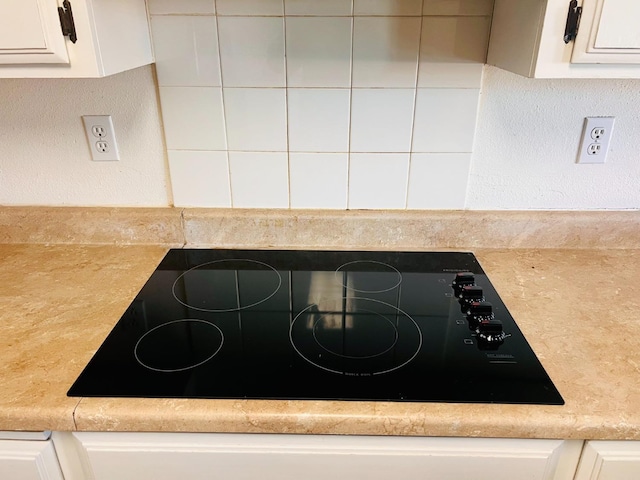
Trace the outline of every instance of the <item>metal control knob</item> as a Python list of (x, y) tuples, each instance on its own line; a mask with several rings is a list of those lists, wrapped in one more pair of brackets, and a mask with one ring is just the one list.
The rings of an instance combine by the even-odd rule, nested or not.
[(465, 286), (471, 286), (475, 285), (475, 278), (473, 273), (469, 272), (461, 272), (457, 273), (452, 283), (453, 290), (456, 297), (459, 297), (462, 289)]
[(482, 302), (485, 300), (482, 288), (478, 286), (464, 286), (461, 291), (459, 298), (462, 313), (466, 313), (470, 304), (473, 302)]

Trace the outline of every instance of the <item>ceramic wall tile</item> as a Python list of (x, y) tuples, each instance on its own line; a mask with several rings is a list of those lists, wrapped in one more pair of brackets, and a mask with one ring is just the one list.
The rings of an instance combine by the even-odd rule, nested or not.
[(176, 16), (152, 16), (151, 20), (158, 81), (159, 86), (221, 86), (216, 21), (214, 16)]
[(293, 152), (348, 152), (349, 148), (350, 93), (349, 89), (288, 89), (288, 102), (289, 150)]
[(350, 157), (349, 174), (349, 194), (348, 205), (350, 209), (405, 209), (406, 201), (409, 160), (409, 154), (362, 154), (352, 153)]
[[(493, 0), (216, 0), (149, 0), (163, 119), (177, 205), (226, 205), (223, 188), (208, 190), (204, 185), (211, 176), (232, 183), (221, 159), (230, 151), (234, 160), (237, 191), (230, 189), (232, 207), (330, 208), (460, 208), (464, 199), (460, 179), (473, 145), (480, 89)], [(454, 196), (439, 202), (418, 187), (431, 181), (457, 189)], [(407, 207), (408, 153), (413, 152), (412, 180)], [(256, 171), (275, 186), (260, 187), (250, 178)], [(458, 166), (444, 174), (436, 167), (445, 163)], [(315, 181), (325, 193), (315, 197), (310, 186)], [(386, 179), (391, 186), (382, 193), (377, 187)], [(195, 188), (185, 187), (188, 176), (193, 175)], [(263, 171), (271, 165), (276, 169), (270, 175)], [(448, 156), (439, 153), (465, 153)]]
[(383, 17), (354, 18), (353, 73), (353, 87), (363, 87), (412, 88), (416, 86), (421, 18)]
[(336, 209), (347, 209), (348, 154), (344, 153), (290, 153), (289, 157), (290, 179), (290, 190), (291, 208)]
[(300, 15), (339, 16), (348, 16), (352, 14), (353, 4), (353, 0), (324, 0), (320, 1), (316, 0), (285, 0), (285, 13), (287, 16), (292, 15)]
[(423, 13), (425, 15), (481, 15), (490, 16), (492, 13), (494, 0), (424, 0)]
[(351, 129), (350, 148), (351, 152), (410, 152), (411, 136), (411, 128), (413, 117), (414, 97), (415, 93), (414, 89), (353, 89), (352, 94)]
[(218, 23), (223, 86), (228, 87), (285, 87), (284, 29), (284, 18), (254, 17), (218, 17)]
[(422, 11), (422, 0), (354, 0), (354, 15), (396, 16), (420, 16)]
[(282, 16), (284, 12), (283, 0), (216, 0), (218, 15), (236, 15), (259, 16)]
[(226, 142), (221, 90), (219, 87), (159, 87), (167, 150), (223, 150), (227, 149)]
[(178, 151), (169, 150), (168, 155), (173, 196), (173, 202), (175, 206), (184, 207), (190, 206), (195, 207), (231, 207), (231, 201), (227, 152), (191, 151), (184, 150)]
[(471, 88), (480, 88), (482, 76), (483, 65), (486, 59), (487, 48), (490, 28), (490, 17), (455, 17), (435, 16), (423, 18), (418, 79), (418, 87)]
[(419, 88), (417, 92), (412, 151), (417, 152), (472, 152), (476, 121), (479, 96), (479, 90), (473, 89), (437, 89)]
[(288, 191), (288, 169), (286, 153), (255, 152), (229, 152), (232, 198), (233, 206), (237, 208), (289, 208)]
[(289, 87), (349, 87), (351, 82), (352, 18), (302, 17), (286, 18), (287, 79)]
[(464, 209), (471, 157), (471, 153), (411, 154), (407, 209)]
[(227, 133), (230, 150), (253, 151), (276, 151), (287, 152), (286, 109), (286, 102), (285, 89), (229, 88), (224, 88), (224, 97)]
[(148, 6), (150, 14), (160, 14), (164, 15), (169, 14), (215, 14), (215, 0), (182, 0), (178, 1), (174, 0), (148, 0)]

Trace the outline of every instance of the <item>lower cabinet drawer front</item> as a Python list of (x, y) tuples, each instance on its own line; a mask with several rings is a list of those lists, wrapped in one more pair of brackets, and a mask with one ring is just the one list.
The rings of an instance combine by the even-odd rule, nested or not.
[(64, 480), (60, 469), (52, 441), (26, 440), (0, 440), (0, 479), (5, 480)]
[(576, 476), (576, 480), (636, 480), (640, 479), (640, 442), (636, 441), (588, 441), (585, 446)]
[[(566, 455), (568, 442), (556, 440), (491, 439), (290, 435), (99, 433), (73, 433), (79, 442), (90, 471), (96, 480), (118, 479), (125, 480), (188, 478), (192, 480), (204, 479), (247, 480), (274, 478), (281, 480), (322, 480), (340, 478), (351, 480), (387, 480), (392, 477), (410, 480), (472, 478), (478, 480), (565, 480), (573, 478), (577, 457), (571, 459), (569, 473), (559, 468)], [(579, 446), (572, 451), (579, 455)]]

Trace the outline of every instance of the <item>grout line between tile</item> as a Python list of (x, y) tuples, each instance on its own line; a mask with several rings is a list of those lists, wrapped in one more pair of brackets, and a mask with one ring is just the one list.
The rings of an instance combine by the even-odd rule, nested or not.
[[(291, 171), (290, 146), (289, 113), (288, 107), (289, 101), (288, 96), (289, 92), (288, 77), (288, 66), (287, 43), (287, 26), (286, 17), (283, 18), (284, 56), (284, 72), (285, 94), (285, 130), (286, 138), (287, 170), (287, 190), (288, 208), (292, 209), (291, 192)], [(283, 1), (283, 12), (286, 8), (286, 2)]]
[(420, 70), (420, 64), (422, 44), (422, 38), (424, 22), (423, 16), (421, 17), (420, 24), (420, 29), (418, 47), (416, 67), (416, 71), (414, 95), (411, 129), (409, 148), (409, 162), (407, 172), (405, 200), (404, 208), (407, 209), (409, 205), (409, 192), (412, 164), (412, 159), (413, 143), (415, 132), (415, 125), (417, 100)]
[[(233, 208), (233, 192), (231, 178), (231, 170), (229, 154), (229, 138), (227, 124), (224, 89), (225, 89), (223, 76), (219, 27), (218, 20), (218, 15), (215, 15), (217, 46), (218, 66), (220, 78), (220, 90), (224, 132), (226, 149), (224, 150), (226, 158), (227, 170), (227, 179), (229, 190), (229, 197), (230, 207)], [(215, 7), (217, 13), (217, 1)], [(185, 243), (186, 245), (186, 238)]]
[[(355, 19), (352, 15), (351, 20), (351, 42), (350, 65), (349, 64), (350, 72), (349, 105), (348, 136), (347, 172), (346, 209), (350, 210), (350, 191), (351, 169), (351, 165), (352, 123), (353, 95), (353, 80), (354, 50), (355, 28)], [(353, 14), (354, 8), (354, 1), (352, 0), (351, 5)]]

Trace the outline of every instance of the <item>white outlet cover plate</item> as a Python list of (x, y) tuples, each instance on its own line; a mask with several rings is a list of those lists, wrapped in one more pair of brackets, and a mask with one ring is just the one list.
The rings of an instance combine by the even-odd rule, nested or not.
[[(120, 161), (117, 143), (115, 137), (113, 123), (110, 115), (86, 115), (82, 117), (86, 136), (91, 153), (93, 161)], [(104, 132), (101, 136), (95, 132)], [(106, 144), (107, 148), (102, 147)]]
[[(601, 164), (605, 163), (609, 148), (610, 142), (613, 132), (615, 117), (586, 117), (584, 122), (583, 131), (577, 158), (577, 163), (582, 164)], [(596, 129), (603, 129), (602, 135), (595, 137), (591, 134)], [(589, 151), (597, 151), (597, 154), (590, 154)], [(599, 146), (599, 148), (589, 148), (592, 146)]]

